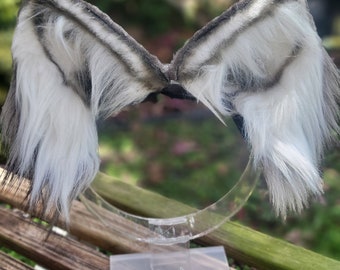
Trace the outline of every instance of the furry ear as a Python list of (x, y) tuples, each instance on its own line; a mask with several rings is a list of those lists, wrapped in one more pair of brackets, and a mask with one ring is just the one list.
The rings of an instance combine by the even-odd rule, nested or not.
[(82, 1), (56, 0), (32, 0), (23, 2), (13, 40), (12, 50), (14, 66), (12, 84), (1, 116), (3, 141), (9, 148), (8, 170), (16, 174), (18, 180), (23, 177), (29, 177), (32, 181), (30, 197), (31, 207), (40, 200), (44, 201), (47, 211), (56, 206), (61, 213), (68, 217), (68, 211), (71, 200), (89, 185), (98, 171), (99, 161), (97, 153), (97, 134), (95, 122), (97, 118), (117, 113), (126, 106), (143, 101), (151, 92), (161, 89), (168, 83), (162, 71), (163, 67), (157, 59), (153, 57), (104, 14), (94, 7)]
[(171, 74), (184, 88), (208, 107), (219, 117), (223, 115), (239, 115), (243, 117), (245, 135), (250, 144), (256, 165), (262, 167), (276, 212), (285, 217), (288, 210), (299, 211), (308, 204), (310, 197), (319, 196), (322, 191), (322, 180), (320, 176), (319, 167), (325, 144), (339, 133), (338, 121), (339, 117), (339, 73), (322, 46), (304, 0), (279, 1), (265, 0), (243, 1), (239, 2), (195, 34), (177, 54), (172, 62)]

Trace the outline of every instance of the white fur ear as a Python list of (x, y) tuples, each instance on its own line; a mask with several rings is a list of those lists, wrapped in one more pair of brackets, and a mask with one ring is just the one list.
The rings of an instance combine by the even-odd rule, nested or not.
[(243, 94), (235, 101), (235, 106), (244, 119), (244, 124), (247, 138), (251, 144), (256, 164), (262, 166), (275, 210), (285, 218), (287, 210), (299, 212), (303, 207), (308, 205), (310, 198), (319, 196), (322, 192), (322, 181), (319, 169), (325, 145), (331, 141), (333, 135), (339, 134), (339, 128), (337, 124), (338, 111), (336, 101), (338, 97), (336, 91), (339, 91), (339, 76), (337, 71), (322, 48), (318, 50), (310, 50), (305, 48), (301, 54), (284, 73), (278, 85), (267, 92), (254, 93), (249, 95)]
[(96, 8), (82, 1), (54, 0), (24, 1), (19, 15), (12, 46), (14, 72), (10, 90), (1, 115), (2, 131), (2, 140), (7, 145), (9, 153), (7, 169), (17, 175), (17, 181), (26, 176), (32, 180), (30, 199), (30, 204), (33, 209), (40, 200), (47, 210), (56, 209), (67, 218), (71, 201), (91, 183), (97, 173), (99, 165), (96, 119), (117, 113), (126, 106), (143, 101), (152, 92), (160, 89), (168, 82), (161, 70), (162, 66), (158, 60), (150, 55), (118, 26)]
[(97, 153), (97, 136), (95, 118), (90, 109), (71, 87), (66, 85), (56, 65), (48, 59), (36, 38), (32, 28), (26, 23), (19, 26), (16, 30), (13, 42), (14, 73), (10, 92), (3, 109), (2, 116), (2, 135), (5, 143), (10, 145), (9, 157), (7, 166), (10, 171), (16, 173), (19, 177), (29, 177), (33, 180), (30, 196), (32, 209), (40, 199), (46, 203), (46, 210), (57, 207), (59, 211), (68, 216), (68, 211), (71, 200), (90, 183), (96, 174), (99, 166), (99, 161)]
[(276, 212), (285, 217), (288, 210), (299, 211), (308, 204), (309, 199), (322, 194), (322, 181), (319, 170), (324, 147), (334, 134), (339, 133), (338, 121), (339, 83), (339, 73), (322, 47), (320, 39), (317, 35), (311, 17), (306, 8), (305, 1), (279, 1), (255, 0), (253, 1), (241, 1), (198, 32), (194, 36), (177, 54), (173, 62), (172, 71), (179, 83), (218, 115), (241, 115), (244, 120), (245, 135), (250, 144), (256, 165), (262, 167)]

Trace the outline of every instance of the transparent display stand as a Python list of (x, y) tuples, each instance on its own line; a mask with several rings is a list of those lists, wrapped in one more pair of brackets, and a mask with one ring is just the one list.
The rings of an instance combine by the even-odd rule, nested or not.
[[(223, 247), (197, 248), (190, 248), (190, 241), (203, 236), (211, 232), (216, 229), (228, 220), (239, 211), (246, 202), (252, 193), (261, 174), (252, 167), (253, 161), (251, 157), (243, 173), (238, 181), (231, 190), (215, 203), (201, 210), (180, 217), (160, 219), (143, 217), (131, 214), (121, 210), (111, 205), (102, 198), (91, 188), (87, 189), (80, 197), (89, 210), (104, 224), (109, 233), (135, 241), (145, 243), (149, 252), (138, 254), (132, 254), (111, 256), (111, 269), (125, 270), (211, 270), (229, 269), (225, 252)], [(118, 231), (112, 226), (113, 222), (118, 222), (117, 216), (121, 218), (127, 224)], [(110, 214), (115, 214), (115, 218)]]

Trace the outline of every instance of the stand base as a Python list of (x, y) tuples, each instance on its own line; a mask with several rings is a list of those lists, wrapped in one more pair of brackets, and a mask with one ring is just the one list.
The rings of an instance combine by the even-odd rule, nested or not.
[(229, 270), (229, 267), (224, 249), (223, 247), (211, 247), (207, 248), (200, 248), (190, 249), (183, 252), (150, 253), (119, 255), (111, 256), (110, 259), (110, 269), (119, 270)]

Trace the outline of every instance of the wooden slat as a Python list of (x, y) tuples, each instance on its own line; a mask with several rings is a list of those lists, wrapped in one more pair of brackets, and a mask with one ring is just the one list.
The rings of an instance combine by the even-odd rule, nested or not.
[(340, 262), (284, 241), (253, 230), (238, 224), (237, 223), (227, 222), (214, 232), (198, 240), (200, 244), (223, 245), (227, 251), (228, 255), (233, 258), (237, 258), (238, 261), (243, 262), (258, 269), (265, 270), (277, 270), (281, 269), (286, 270), (309, 269), (325, 270), (334, 269), (340, 269)]
[(185, 204), (165, 197), (161, 195), (121, 181), (116, 180), (108, 175), (99, 172), (95, 180), (92, 184), (92, 187), (104, 198), (113, 205), (128, 212), (137, 214), (142, 216), (153, 217), (160, 217), (167, 218), (180, 216), (192, 213), (198, 210)]
[(112, 253), (119, 254), (142, 252), (147, 252), (149, 248), (147, 244), (123, 237), (119, 232), (126, 232), (126, 235), (129, 235), (129, 230), (131, 233), (137, 230), (142, 234), (149, 234), (150, 232), (146, 228), (137, 225), (124, 219), (120, 216), (110, 213), (107, 214), (107, 220), (111, 220), (109, 226), (105, 226), (102, 222), (91, 213), (79, 202), (73, 202), (71, 210), (71, 214), (69, 228), (70, 233), (76, 236), (80, 239), (90, 243)]
[[(340, 262), (331, 259), (272, 237), (266, 235), (241, 225), (231, 222), (227, 222), (217, 230), (210, 234), (199, 239), (199, 242), (208, 245), (223, 245), (226, 249), (228, 255), (236, 260), (255, 267), (259, 269), (326, 269), (340, 269)], [(102, 196), (126, 209), (128, 209), (135, 213), (153, 217), (163, 217), (176, 216), (193, 211), (193, 208), (145, 190), (114, 180), (110, 177), (102, 174), (99, 174), (94, 184), (97, 190)], [(108, 250), (118, 250), (122, 252), (135, 252), (144, 251), (148, 248), (139, 243), (134, 243), (128, 239), (124, 239), (112, 232), (107, 232), (107, 228), (78, 202), (74, 202), (72, 207), (70, 229), (71, 233)], [(134, 225), (125, 220), (121, 220), (119, 216), (112, 215), (111, 220), (113, 230), (120, 231), (137, 229), (142, 233), (149, 233), (143, 231), (145, 228)], [(19, 195), (21, 186), (15, 196), (13, 190), (4, 192), (5, 191), (0, 189), (0, 200), (8, 202), (14, 205), (20, 205), (25, 193)]]
[(109, 269), (109, 258), (96, 250), (86, 245), (67, 237), (61, 236), (55, 233), (51, 232), (48, 238), (46, 238), (49, 232), (47, 229), (33, 222), (20, 212), (7, 209), (0, 208), (0, 244), (7, 246), (26, 257), (31, 259), (41, 265), (50, 269), (61, 270), (74, 270), (79, 269), (90, 270), (99, 269), (97, 270)]
[[(70, 213), (70, 222), (67, 228), (71, 234), (75, 236), (79, 239), (85, 241), (101, 248), (104, 250), (117, 254), (133, 253), (138, 252), (145, 252), (149, 251), (149, 247), (146, 243), (135, 241), (122, 236), (119, 232), (123, 232), (127, 235), (137, 231), (140, 235), (144, 234), (148, 236), (151, 232), (145, 227), (136, 225), (134, 222), (130, 222), (118, 215), (106, 212), (107, 221), (110, 221), (109, 228), (106, 226), (96, 217), (79, 201), (73, 201)], [(26, 204), (24, 203), (29, 186), (27, 182), (24, 179), (19, 186), (15, 183), (11, 186), (0, 188), (0, 200), (20, 209), (26, 209)], [(65, 226), (64, 220), (59, 220), (58, 224), (61, 228)], [(46, 215), (45, 220), (49, 223), (53, 218)], [(0, 178), (0, 186), (2, 179), (4, 178)], [(97, 211), (105, 211), (103, 210), (97, 209)], [(2, 175), (0, 168), (0, 175)]]
[(6, 254), (0, 251), (0, 270), (33, 270), (33, 268), (21, 262)]
[[(340, 269), (340, 262), (291, 244), (287, 242), (264, 234), (233, 222), (227, 222), (219, 228), (208, 235), (198, 239), (198, 242), (209, 246), (214, 245), (222, 245), (226, 248), (227, 255), (241, 262), (259, 269), (277, 270), (316, 269), (321, 270), (336, 269)], [(112, 177), (99, 173), (93, 185), (98, 193), (108, 201), (121, 206), (135, 213), (153, 217), (166, 218), (170, 216), (178, 216), (184, 213), (193, 212), (193, 208), (153, 193), (125, 183), (115, 180)]]

